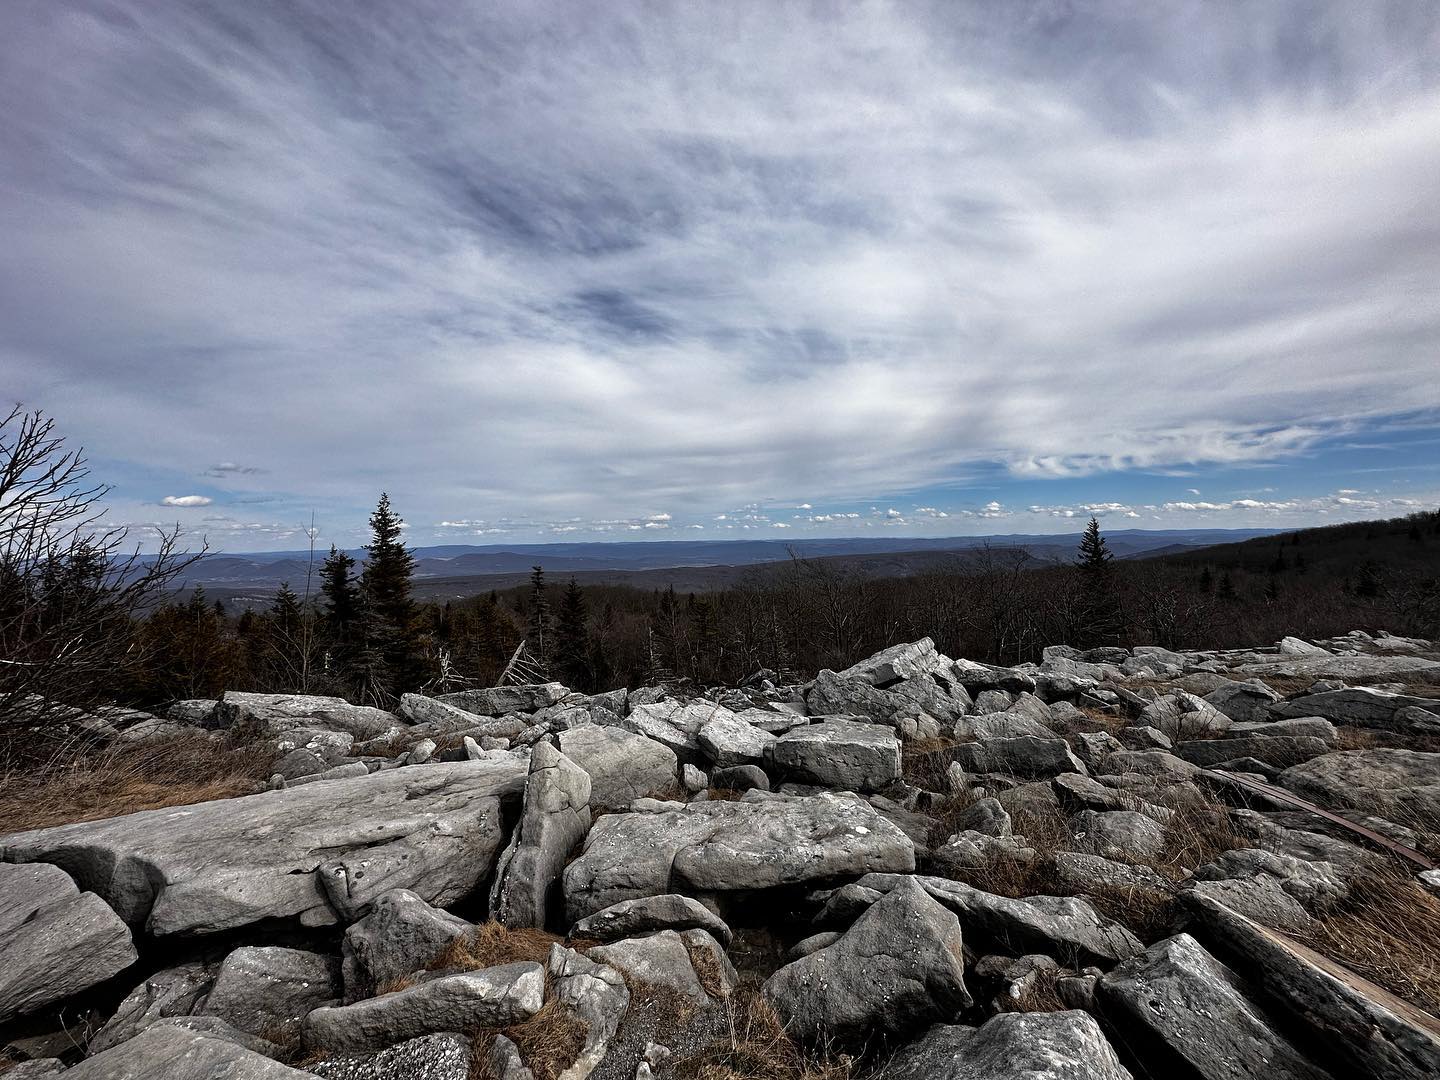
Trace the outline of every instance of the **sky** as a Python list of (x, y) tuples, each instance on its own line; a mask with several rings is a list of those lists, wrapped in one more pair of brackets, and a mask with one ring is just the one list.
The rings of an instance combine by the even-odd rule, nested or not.
[(139, 530), (174, 524), (222, 551), (295, 549), (313, 521), (320, 543), (358, 544), (379, 491), (387, 490), (414, 544), (689, 538), (1074, 532), (1093, 512), (1107, 528), (1282, 527), (1401, 514), (1440, 505), (1440, 6), (1428, 0), (1219, 4), (1204, 2), (678, 3), (392, 0), (7, 0), (0, 12), (0, 398), (44, 410), (112, 488), (108, 517)]

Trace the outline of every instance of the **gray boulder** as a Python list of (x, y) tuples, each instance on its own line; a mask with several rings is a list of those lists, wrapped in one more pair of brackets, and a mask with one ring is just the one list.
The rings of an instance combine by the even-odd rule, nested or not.
[(561, 1074), (564, 1080), (584, 1080), (603, 1060), (630, 1003), (630, 994), (623, 976), (615, 969), (587, 958), (574, 950), (556, 944), (551, 947), (548, 964), (553, 996), (586, 1026), (585, 1041), (576, 1058)]
[(698, 733), (698, 740), (708, 759), (719, 768), (762, 765), (765, 760), (767, 751), (776, 739), (775, 735), (756, 727), (732, 714), (727, 717), (715, 719), (704, 725)]
[(1174, 748), (1175, 755), (1202, 768), (1211, 768), (1242, 757), (1252, 758), (1276, 769), (1284, 769), (1332, 752), (1334, 745), (1322, 739), (1305, 736), (1265, 735), (1182, 742)]
[(424, 1035), (486, 1027), (502, 1028), (532, 1017), (543, 1005), (546, 973), (540, 964), (523, 962), (435, 978), (402, 990), (342, 1006), (318, 1008), (308, 1014), (303, 1024), (305, 1045), (313, 1050), (374, 1051)]
[(92, 1054), (99, 1053), (131, 1038), (162, 1019), (189, 1016), (202, 1001), (214, 982), (218, 964), (196, 961), (161, 970), (152, 975), (130, 992), (103, 1027), (90, 1038), (86, 1049)]
[(1032, 778), (1048, 778), (1063, 773), (1085, 773), (1086, 769), (1062, 738), (1044, 738), (1026, 737), (993, 739), (983, 742), (963, 743), (953, 748), (954, 759), (969, 773), (997, 772)]
[(220, 965), (212, 988), (197, 1013), (222, 1019), (238, 1030), (273, 1039), (279, 1034), (298, 1033), (300, 1022), (313, 1009), (334, 1003), (340, 996), (340, 959), (308, 951), (281, 947), (243, 946), (230, 952)]
[(378, 737), (397, 725), (395, 714), (372, 707), (352, 705), (341, 698), (311, 695), (261, 694), (227, 691), (203, 721), (206, 727), (224, 730), (235, 729), (260, 736), (272, 735), (297, 726), (297, 722), (304, 721), (313, 726), (347, 733), (360, 740)]
[(497, 866), (497, 875), (490, 895), (490, 915), (508, 927), (543, 927), (546, 923), (550, 898), (569, 854), (589, 829), (591, 821), (589, 803), (591, 784), (589, 775), (548, 742), (538, 742), (533, 749), (520, 820)]
[(1203, 700), (1235, 722), (1248, 722), (1264, 720), (1269, 714), (1269, 707), (1281, 700), (1281, 696), (1259, 680), (1228, 683), (1205, 695)]
[(162, 1021), (147, 1028), (134, 1037), (77, 1064), (64, 1073), (65, 1080), (232, 1080), (312, 1080), (314, 1074), (291, 1068), (225, 1038)]
[(769, 791), (771, 787), (768, 775), (762, 768), (752, 765), (744, 765), (727, 768), (717, 768), (711, 773), (710, 780), (711, 786), (718, 789), (740, 791), (754, 790)]
[(108, 979), (133, 964), (138, 959), (129, 928), (98, 894), (80, 892), (71, 876), (58, 867), (44, 864), (0, 866), (0, 1022), (42, 1009)]
[(569, 919), (576, 921), (621, 901), (672, 893), (678, 888), (700, 893), (754, 890), (867, 873), (872, 870), (913, 871), (914, 847), (904, 833), (860, 800), (825, 794), (805, 797), (749, 792), (741, 800), (657, 805), (654, 812), (613, 814), (600, 818), (590, 830), (582, 854), (565, 869), (563, 877)]
[(469, 922), (431, 905), (409, 890), (397, 889), (378, 897), (365, 917), (352, 924), (346, 931), (342, 949), (342, 969), (346, 1002), (350, 1003), (373, 994), (386, 985), (426, 967), (455, 940), (474, 929)]
[(1407, 819), (1425, 822), (1440, 821), (1440, 753), (1427, 753), (1398, 749), (1372, 749), (1327, 754), (1287, 769), (1279, 777), (1280, 785), (1328, 809), (1358, 810), (1403, 822)]
[(634, 800), (662, 790), (676, 783), (678, 764), (675, 752), (668, 747), (644, 736), (618, 728), (589, 724), (563, 731), (558, 736), (561, 752), (591, 777), (591, 804), (596, 807), (624, 808)]
[(577, 922), (570, 931), (570, 937), (608, 942), (668, 929), (673, 930), (704, 929), (728, 948), (733, 933), (722, 919), (693, 898), (678, 894), (666, 894), (624, 901), (601, 910)]
[(927, 637), (914, 642), (893, 646), (837, 674), (843, 678), (858, 678), (878, 688), (923, 674), (927, 675), (942, 672), (952, 663), (937, 652), (933, 641)]
[(734, 715), (728, 709), (716, 703), (702, 700), (682, 702), (671, 697), (655, 703), (635, 705), (623, 723), (625, 728), (668, 747), (682, 764), (700, 764), (704, 755), (699, 739), (700, 730), (711, 722), (730, 719)]
[(1214, 738), (1222, 735), (1232, 724), (1232, 719), (1201, 698), (1184, 691), (1174, 691), (1149, 704), (1143, 709), (1137, 722), (1140, 725), (1154, 727), (1173, 740), (1205, 738)]
[(395, 888), (409, 888), (431, 903), (450, 904), (472, 891), (490, 872), (503, 838), (502, 801), (518, 801), (527, 771), (523, 760), (437, 764), (223, 800), (54, 827), (0, 838), (0, 861), (54, 863), (68, 870), (82, 885), (103, 897), (126, 922), (157, 935), (214, 933), (270, 919), (291, 919), (312, 927), (362, 917), (376, 897)]
[(1165, 828), (1144, 814), (1127, 810), (1100, 812), (1085, 810), (1073, 815), (1068, 821), (1072, 848), (1077, 851), (1119, 861), (1159, 857), (1169, 847)]
[(1116, 1025), (1132, 1025), (1137, 1034), (1143, 1032), (1176, 1063), (1181, 1063), (1206, 1080), (1248, 1080), (1261, 1076), (1278, 1080), (1326, 1080), (1328, 1074), (1310, 1062), (1276, 1030), (1257, 1005), (1244, 994), (1241, 980), (1185, 933), (1158, 943), (1100, 978), (1097, 988), (1099, 999)]
[(1434, 708), (1437, 703), (1432, 699), (1390, 693), (1365, 687), (1352, 687), (1309, 694), (1270, 705), (1270, 716), (1280, 718), (1318, 716), (1340, 725), (1406, 731), (1410, 726), (1396, 720), (1396, 713), (1409, 707)]
[(901, 775), (901, 743), (892, 731), (875, 724), (858, 723), (840, 719), (829, 719), (818, 723), (793, 729), (774, 741), (770, 749), (770, 759), (776, 769), (792, 780), (845, 790), (864, 792), (878, 791), (897, 781)]
[[(631, 979), (647, 985), (662, 987), (701, 1006), (709, 1006), (714, 999), (728, 997), (738, 978), (718, 944), (704, 930), (689, 930), (682, 933), (672, 930), (663, 930), (641, 937), (625, 939), (592, 947), (587, 954), (590, 959), (622, 972)], [(697, 971), (691, 949), (705, 949), (711, 957), (705, 973)]]
[(895, 1055), (880, 1071), (876, 1080), (1131, 1080), (1131, 1073), (1123, 1066), (1094, 1019), (1084, 1011), (1072, 1010), (1063, 1012), (1005, 1013), (990, 1018), (979, 1028), (937, 1025)]
[(560, 703), (570, 692), (561, 683), (551, 682), (542, 684), (529, 684), (470, 690), (440, 695), (434, 699), (478, 716), (500, 717), (510, 713), (532, 713)]
[(997, 896), (947, 878), (874, 873), (861, 877), (855, 887), (885, 894), (902, 881), (913, 880), (926, 890), (929, 895), (958, 916), (967, 934), (980, 941), (1016, 950), (1049, 954), (1076, 968), (1089, 964), (1105, 967), (1141, 952), (1143, 946), (1127, 928), (1099, 913), (1088, 902), (1072, 897), (1034, 896), (1018, 899)]
[(1303, 1027), (1313, 1057), (1336, 1062), (1336, 1075), (1422, 1080), (1440, 1076), (1440, 1036), (1432, 1017), (1359, 976), (1245, 918), (1212, 899), (1190, 893), (1185, 900), (1207, 936), (1259, 987), (1261, 994)]
[(882, 898), (865, 911), (838, 941), (781, 968), (767, 980), (762, 991), (792, 1035), (809, 1044), (862, 1045), (873, 1037), (889, 1040), (912, 1032), (933, 1021), (950, 1020), (972, 1003), (964, 984), (964, 951), (959, 920), (912, 879), (902, 879)]

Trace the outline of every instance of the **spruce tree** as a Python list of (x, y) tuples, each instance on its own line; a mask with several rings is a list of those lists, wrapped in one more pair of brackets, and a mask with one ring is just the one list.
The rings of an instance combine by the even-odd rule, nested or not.
[(572, 576), (563, 595), (555, 630), (555, 665), (558, 675), (567, 685), (577, 689), (588, 690), (590, 685), (587, 615), (584, 594)]
[(1100, 531), (1098, 519), (1092, 515), (1080, 542), (1077, 563), (1081, 568), (1091, 574), (1108, 573), (1112, 556)]
[(270, 615), (276, 632), (282, 640), (293, 640), (298, 633), (303, 616), (300, 600), (287, 583), (281, 582), (270, 608)]
[[(382, 493), (375, 511), (370, 518), (372, 541), (366, 546), (367, 558), (361, 577), (361, 589), (372, 613), (367, 614), (383, 627), (386, 644), (384, 656), (389, 672), (389, 691), (409, 689), (422, 681), (416, 606), (411, 595), (411, 578), (414, 568), (414, 557), (403, 541), (403, 521), (391, 508), (387, 493)], [(366, 632), (371, 639), (376, 635)]]
[(328, 638), (333, 646), (342, 643), (347, 629), (354, 618), (357, 599), (357, 586), (353, 576), (354, 559), (344, 552), (340, 551), (333, 545), (321, 568), (321, 591), (325, 604), (325, 624)]
[(1123, 619), (1113, 580), (1112, 555), (1100, 531), (1098, 519), (1092, 516), (1081, 539), (1076, 564), (1081, 575), (1082, 593), (1078, 644), (1085, 646), (1114, 643), (1120, 637)]

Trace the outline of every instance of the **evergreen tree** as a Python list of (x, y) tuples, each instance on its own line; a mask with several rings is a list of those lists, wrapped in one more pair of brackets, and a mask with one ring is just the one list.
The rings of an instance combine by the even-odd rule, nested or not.
[(1199, 579), (1199, 591), (1203, 594), (1209, 595), (1214, 588), (1213, 575), (1209, 567), (1204, 567)]
[(563, 595), (555, 630), (555, 666), (559, 677), (569, 686), (586, 691), (591, 686), (586, 604), (583, 592), (572, 576)]
[(1230, 574), (1228, 571), (1223, 573), (1219, 581), (1217, 592), (1217, 596), (1223, 600), (1235, 600), (1238, 595)]
[[(419, 685), (423, 680), (416, 606), (411, 595), (411, 579), (414, 568), (413, 554), (403, 543), (403, 520), (392, 511), (387, 493), (382, 493), (375, 511), (370, 518), (372, 541), (366, 547), (367, 559), (360, 581), (360, 590), (372, 611), (366, 617), (377, 620), (383, 628), (383, 655), (389, 678), (381, 681), (389, 693)], [(373, 643), (376, 636), (373, 627), (366, 630), (367, 639)]]
[(387, 703), (392, 695), (393, 675), (387, 656), (392, 653), (391, 628), (380, 615), (368, 591), (362, 589), (356, 596), (354, 611), (349, 630), (349, 641), (340, 658), (340, 674), (355, 702), (379, 705)]
[(303, 614), (299, 599), (287, 583), (282, 582), (270, 607), (270, 616), (273, 621), (274, 630), (282, 641), (290, 641), (295, 639), (299, 632)]
[(1080, 541), (1077, 563), (1083, 570), (1092, 575), (1108, 574), (1110, 570), (1110, 563), (1113, 557), (1100, 531), (1098, 519), (1092, 516)]
[(527, 638), (532, 656), (543, 665), (549, 664), (553, 645), (553, 620), (548, 599), (548, 591), (542, 566), (537, 565), (532, 567), (530, 579), (530, 599), (527, 623)]
[(344, 552), (339, 551), (333, 544), (321, 568), (321, 590), (325, 605), (324, 616), (327, 636), (333, 646), (343, 643), (348, 627), (354, 618), (357, 600), (357, 586), (353, 576), (354, 559)]
[(1123, 620), (1113, 578), (1112, 555), (1100, 531), (1098, 520), (1092, 516), (1080, 541), (1076, 562), (1081, 578), (1080, 622), (1076, 630), (1079, 645), (1086, 646), (1114, 643), (1119, 639)]

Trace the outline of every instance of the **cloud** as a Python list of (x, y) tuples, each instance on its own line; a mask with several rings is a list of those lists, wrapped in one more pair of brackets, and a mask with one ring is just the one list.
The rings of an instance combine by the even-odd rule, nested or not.
[(161, 505), (170, 507), (191, 508), (208, 506), (213, 503), (213, 499), (209, 497), (200, 495), (186, 495), (184, 496), (165, 496), (161, 501)]
[(1219, 13), (1204, 5), (1049, 5), (1022, 19), (1006, 5), (679, 5), (605, 4), (578, 25), (567, 5), (324, 6), (255, 0), (237, 22), (220, 5), (86, 0), (55, 10), (27, 3), (0, 7), (0, 146), (0, 212), (10, 258), (0, 263), (0, 385), (50, 411), (104, 458), (140, 473), (228, 456), (204, 475), (246, 483), (267, 475), (290, 504), (321, 503), (356, 529), (382, 487), (417, 521), (482, 518), (533, 533), (574, 517), (625, 534), (655, 506), (723, 528), (768, 525), (768, 518), (716, 516), (737, 504), (789, 509), (930, 501), (979, 475), (1013, 505), (1056, 504), (1077, 513), (1099, 490), (1039, 494), (1033, 485), (1146, 471), (1173, 475), (1306, 459), (1329, 443), (1440, 416), (1440, 381), (1433, 378), (1440, 248), (1430, 223), (1440, 192), (1440, 15), (1432, 5), (1279, 2)]

